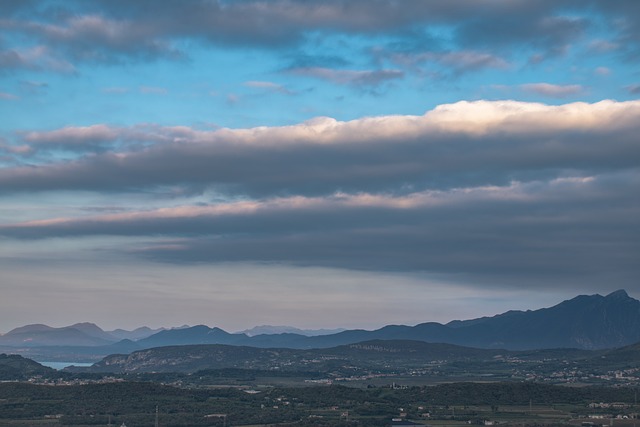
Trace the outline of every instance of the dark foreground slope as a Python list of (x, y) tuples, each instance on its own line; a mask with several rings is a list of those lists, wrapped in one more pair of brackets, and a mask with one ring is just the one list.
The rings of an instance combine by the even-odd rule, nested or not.
[(0, 354), (0, 381), (9, 381), (26, 380), (34, 376), (42, 375), (45, 376), (52, 374), (54, 370), (48, 367), (43, 366), (35, 361), (16, 355), (12, 355)]

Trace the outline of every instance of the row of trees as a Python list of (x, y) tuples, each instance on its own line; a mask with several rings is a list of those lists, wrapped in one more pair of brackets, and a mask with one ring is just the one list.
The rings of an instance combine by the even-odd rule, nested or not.
[[(105, 425), (111, 416), (113, 424), (124, 422), (133, 425), (153, 425), (156, 405), (159, 406), (163, 425), (222, 425), (223, 419), (208, 414), (227, 414), (228, 424), (260, 424), (296, 422), (300, 425), (327, 425), (348, 424), (355, 420), (366, 420), (366, 425), (383, 425), (402, 408), (412, 416), (420, 416), (419, 410), (448, 413), (448, 405), (464, 406), (481, 405), (497, 409), (503, 405), (528, 405), (531, 400), (537, 404), (572, 404), (585, 406), (591, 402), (624, 402), (633, 403), (635, 395), (633, 389), (584, 387), (576, 388), (525, 383), (460, 383), (402, 389), (381, 388), (361, 389), (338, 386), (327, 386), (292, 388), (273, 388), (251, 395), (235, 388), (201, 389), (187, 389), (165, 386), (153, 383), (124, 382), (76, 386), (40, 386), (22, 383), (0, 383), (0, 420), (14, 420), (43, 419), (47, 416), (61, 414), (61, 423), (69, 425)], [(342, 416), (346, 410), (350, 414), (350, 421)], [(476, 413), (468, 411), (465, 416), (473, 417)]]

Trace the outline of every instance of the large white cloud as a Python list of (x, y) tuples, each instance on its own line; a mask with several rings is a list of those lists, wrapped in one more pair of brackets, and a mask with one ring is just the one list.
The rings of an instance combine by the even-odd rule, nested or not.
[[(74, 160), (60, 162), (53, 157), (47, 162), (26, 167), (8, 167), (0, 170), (0, 192), (55, 190), (131, 191), (169, 185), (181, 185), (212, 189), (225, 194), (260, 196), (300, 194), (331, 194), (337, 191), (391, 192), (484, 185), (502, 185), (512, 180), (561, 177), (568, 171), (578, 175), (637, 166), (640, 147), (636, 138), (640, 116), (640, 101), (621, 102), (575, 103), (556, 106), (510, 101), (477, 101), (442, 105), (421, 116), (392, 116), (370, 117), (344, 122), (325, 117), (290, 126), (204, 131), (181, 127), (140, 126), (129, 128), (113, 128), (102, 125), (26, 133), (18, 145), (31, 144), (35, 151), (52, 146), (78, 152)], [(97, 144), (103, 152), (85, 155), (81, 153)]]

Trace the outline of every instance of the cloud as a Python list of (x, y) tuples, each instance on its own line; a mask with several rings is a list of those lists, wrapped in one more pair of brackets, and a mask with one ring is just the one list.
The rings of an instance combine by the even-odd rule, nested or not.
[(5, 70), (23, 68), (28, 68), (31, 66), (24, 57), (17, 52), (13, 50), (9, 50), (5, 51), (0, 51), (0, 69)]
[(625, 87), (626, 90), (631, 94), (636, 95), (640, 94), (640, 84), (633, 84), (635, 85), (630, 85)]
[(504, 69), (509, 67), (509, 63), (504, 59), (495, 55), (474, 51), (454, 51), (452, 52), (431, 52), (409, 53), (395, 53), (387, 54), (392, 61), (399, 64), (413, 68), (423, 64), (436, 63), (449, 69), (453, 74), (457, 74), (489, 68), (500, 69)]
[(112, 94), (124, 94), (129, 92), (130, 91), (128, 88), (124, 87), (108, 87), (101, 90), (105, 93)]
[(543, 182), (536, 181), (526, 184), (515, 182), (505, 186), (486, 186), (427, 191), (402, 195), (359, 193), (353, 194), (341, 193), (320, 197), (293, 196), (219, 203), (207, 205), (189, 205), (134, 212), (114, 213), (78, 218), (58, 218), (30, 221), (6, 225), (0, 228), (2, 235), (13, 237), (34, 237), (38, 238), (92, 234), (137, 235), (165, 235), (184, 234), (203, 235), (212, 234), (231, 235), (237, 233), (275, 234), (310, 231), (318, 226), (317, 221), (324, 217), (322, 231), (380, 227), (388, 227), (394, 217), (401, 223), (408, 225), (423, 221), (422, 216), (428, 213), (463, 209), (468, 205), (481, 203), (496, 204), (502, 206), (510, 204), (529, 204), (537, 202), (538, 197), (553, 202), (569, 194), (582, 192), (587, 188), (595, 192), (599, 203), (604, 195), (593, 190), (595, 177), (569, 177)]
[(169, 92), (166, 88), (158, 87), (144, 86), (140, 86), (139, 91), (143, 94), (165, 95)]
[(33, 150), (32, 146), (26, 145), (11, 145), (7, 144), (4, 140), (0, 138), (0, 150), (4, 151), (4, 152), (12, 154), (30, 154)]
[(111, 145), (109, 144), (119, 137), (119, 132), (105, 125), (95, 125), (86, 127), (69, 127), (52, 131), (44, 132), (28, 132), (24, 134), (22, 138), (24, 142), (40, 148), (48, 146), (58, 148), (67, 146), (68, 147), (91, 146), (106, 144)]
[(294, 94), (294, 92), (288, 89), (284, 86), (273, 82), (265, 81), (248, 81), (243, 84), (247, 87), (260, 89), (271, 92), (275, 92), (283, 94), (290, 95)]
[(56, 56), (48, 47), (40, 45), (26, 49), (16, 49), (0, 50), (0, 72), (10, 72), (23, 69), (32, 70), (45, 70), (63, 73), (71, 73), (75, 72), (75, 68), (71, 63), (64, 59)]
[(13, 14), (32, 7), (34, 3), (34, 0), (5, 0), (0, 3), (0, 12), (3, 17), (7, 17), (13, 15)]
[(291, 73), (302, 76), (311, 77), (342, 85), (348, 85), (358, 87), (373, 87), (378, 86), (388, 81), (405, 77), (402, 71), (393, 69), (373, 70), (341, 70), (319, 67), (304, 67), (289, 70)]
[(630, 0), (623, 0), (609, 4), (609, 2), (595, 1), (594, 6), (603, 17), (607, 17), (609, 20), (608, 24), (614, 33), (610, 40), (601, 43), (597, 43), (595, 47), (601, 49), (601, 51), (614, 51), (622, 54), (626, 60), (634, 62), (640, 58), (640, 8), (637, 2)]
[(450, 66), (457, 70), (473, 70), (483, 68), (506, 68), (509, 64), (501, 58), (489, 54), (470, 51), (462, 51), (460, 52), (451, 52), (443, 54), (437, 56), (437, 60), (443, 64)]
[(19, 82), (20, 90), (25, 93), (32, 95), (45, 93), (49, 88), (49, 84), (45, 82), (31, 81), (23, 80)]
[(55, 46), (76, 60), (95, 62), (112, 62), (124, 56), (147, 58), (164, 57), (179, 59), (183, 55), (169, 43), (160, 38), (154, 37), (158, 33), (149, 23), (107, 18), (99, 14), (81, 16), (72, 14), (62, 22), (45, 24), (36, 22), (16, 23), (14, 27), (36, 36), (45, 43)]
[(583, 3), (570, 1), (559, 4), (550, 0), (498, 2), (491, 0), (476, 0), (472, 9), (465, 0), (450, 0), (444, 3), (404, 0), (400, 8), (394, 0), (335, 0), (320, 2), (277, 0), (266, 3), (257, 0), (224, 2), (187, 0), (179, 3), (171, 2), (159, 4), (145, 0), (136, 2), (116, 1), (102, 1), (74, 5), (53, 1), (58, 13), (52, 14), (41, 3), (28, 3), (18, 8), (21, 13), (11, 15), (0, 24), (5, 29), (30, 36), (43, 45), (74, 61), (107, 62), (126, 60), (149, 60), (158, 58), (181, 59), (186, 56), (182, 48), (187, 40), (196, 40), (210, 45), (249, 46), (276, 48), (299, 45), (311, 34), (383, 34), (411, 40), (414, 32), (433, 27), (451, 29), (451, 41), (462, 51), (490, 48), (490, 50), (532, 44), (544, 53), (560, 52), (583, 34), (588, 25), (585, 19), (565, 16), (566, 10), (584, 10)]
[(581, 94), (585, 91), (584, 87), (580, 85), (558, 85), (547, 83), (531, 83), (529, 84), (524, 84), (520, 86), (524, 91), (543, 96), (555, 98), (564, 98)]
[[(497, 49), (501, 48), (524, 47), (529, 50), (533, 49), (544, 56), (556, 56), (564, 53), (572, 43), (582, 38), (591, 24), (587, 18), (562, 15), (561, 10), (555, 10), (549, 2), (537, 2), (533, 4), (518, 1), (505, 4), (496, 3), (496, 14), (492, 16), (486, 14), (481, 11), (478, 17), (458, 27), (458, 42), (464, 46)], [(584, 12), (584, 3), (579, 7), (571, 1), (560, 4), (556, 3), (559, 9), (573, 7)]]
[(135, 151), (148, 146), (155, 144), (183, 141), (186, 135), (191, 135), (191, 131), (183, 127), (163, 127), (152, 125), (139, 125), (128, 128), (113, 127), (103, 124), (81, 127), (67, 127), (51, 131), (42, 131), (20, 132), (21, 142), (27, 144), (34, 150), (42, 151), (51, 150), (66, 150), (72, 153), (84, 154), (86, 152), (101, 152), (123, 150)]
[(640, 102), (603, 101), (595, 104), (575, 103), (556, 106), (510, 101), (477, 101), (442, 105), (422, 116), (392, 116), (370, 117), (344, 122), (325, 117), (290, 126), (202, 131), (184, 127), (139, 126), (130, 128), (111, 128), (97, 125), (89, 128), (74, 128), (27, 134), (36, 149), (55, 142), (68, 147), (96, 144), (113, 148), (95, 155), (78, 155), (75, 159), (65, 162), (50, 161), (30, 166), (0, 169), (0, 189), (5, 192), (60, 190), (130, 191), (176, 185), (209, 188), (224, 194), (262, 196), (294, 194), (308, 195), (331, 194), (337, 191), (354, 192), (404, 192), (468, 186), (471, 182), (480, 185), (502, 185), (512, 180), (560, 176), (564, 170), (579, 170), (588, 173), (632, 167), (640, 154), (640, 148), (636, 142), (637, 124), (640, 119)]
[(18, 96), (8, 93), (0, 92), (0, 99), (7, 100), (14, 100), (18, 99)]
[[(42, 155), (28, 166), (11, 166), (0, 169), (0, 188), (6, 198), (47, 191), (88, 200), (87, 206), (108, 205), (109, 210), (58, 210), (56, 215), (41, 210), (32, 221), (18, 221), (8, 216), (0, 226), (1, 239), (26, 245), (92, 241), (96, 251), (166, 263), (266, 263), (436, 275), (452, 281), (502, 287), (597, 285), (602, 282), (634, 287), (638, 274), (640, 199), (631, 196), (640, 192), (639, 101), (575, 103), (554, 106), (512, 101), (476, 101), (442, 105), (419, 116), (366, 117), (346, 122), (324, 117), (289, 126), (207, 130), (151, 125), (116, 127), (102, 124), (17, 134), (11, 156), (38, 149)], [(113, 202), (140, 197), (138, 191), (161, 200), (147, 209)], [(200, 189), (201, 193), (181, 194), (166, 204), (166, 188)], [(76, 157), (46, 156), (46, 147), (63, 147)]]
[(620, 46), (616, 43), (610, 41), (604, 40), (594, 40), (589, 43), (589, 49), (596, 52), (600, 53), (604, 53), (613, 51), (618, 50)]
[[(325, 197), (289, 197), (214, 204), (209, 206), (184, 206), (147, 211), (107, 214), (76, 218), (58, 218), (0, 226), (0, 235), (23, 239), (99, 235), (136, 236), (136, 243), (128, 246), (130, 254), (173, 263), (209, 262), (272, 262), (306, 266), (320, 266), (373, 271), (414, 271), (457, 277), (473, 277), (475, 282), (503, 286), (556, 286), (558, 282), (591, 284), (614, 279), (621, 286), (633, 286), (640, 270), (634, 256), (640, 248), (637, 234), (629, 231), (637, 229), (640, 207), (639, 201), (628, 196), (640, 190), (640, 169), (586, 177), (571, 176), (543, 181), (515, 182), (502, 186), (460, 188), (443, 191), (427, 191), (400, 196), (361, 193), (351, 194), (340, 193)], [(145, 242), (139, 239), (145, 236), (162, 236), (165, 240)]]
[(239, 103), (241, 99), (239, 95), (233, 93), (229, 93), (226, 97), (226, 101), (228, 105), (233, 106)]

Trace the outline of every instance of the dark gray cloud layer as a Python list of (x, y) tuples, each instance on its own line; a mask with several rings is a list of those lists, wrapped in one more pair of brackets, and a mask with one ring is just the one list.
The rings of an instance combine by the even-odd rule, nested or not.
[[(92, 236), (121, 236), (131, 242), (118, 250), (164, 262), (261, 262), (371, 270), (430, 272), (480, 284), (507, 286), (540, 283), (550, 286), (605, 282), (628, 288), (637, 286), (640, 233), (640, 145), (637, 137), (640, 120), (640, 103), (607, 101), (594, 104), (579, 103), (554, 106), (507, 101), (481, 102), (444, 105), (422, 116), (371, 117), (342, 123), (325, 117), (295, 126), (211, 131), (153, 126), (114, 128), (100, 125), (23, 134), (19, 142), (38, 152), (54, 147), (78, 156), (74, 161), (55, 161), (30, 167), (11, 167), (0, 170), (0, 190), (4, 196), (52, 190), (86, 190), (118, 194), (133, 191), (153, 192), (165, 186), (180, 186), (212, 190), (227, 197), (211, 203), (175, 202), (163, 209), (140, 211), (125, 210), (104, 214), (86, 213), (74, 216), (0, 225), (0, 235), (9, 241)], [(88, 154), (82, 142), (108, 151)]]
[[(627, 172), (601, 175), (588, 179), (569, 179), (496, 187), (415, 194), (405, 197), (342, 196), (312, 199), (291, 198), (257, 203), (245, 202), (205, 207), (185, 207), (132, 214), (128, 213), (2, 226), (0, 235), (22, 239), (95, 235), (113, 235), (136, 237), (130, 253), (160, 261), (175, 263), (243, 261), (271, 262), (368, 270), (419, 271), (472, 278), (475, 282), (502, 286), (532, 284), (556, 286), (561, 282), (568, 285), (614, 281), (621, 286), (635, 287), (638, 274), (640, 199), (629, 196), (640, 191), (640, 168)], [(166, 241), (145, 243), (145, 236), (165, 236)]]

